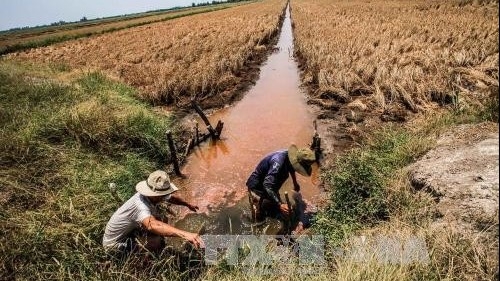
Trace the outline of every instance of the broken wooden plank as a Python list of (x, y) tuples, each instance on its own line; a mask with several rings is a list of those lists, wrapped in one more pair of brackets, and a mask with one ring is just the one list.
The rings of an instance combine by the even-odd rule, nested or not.
[(213, 140), (218, 139), (219, 136), (216, 131), (212, 126), (210, 123), (210, 122), (197, 103), (193, 100), (194, 101), (191, 101), (192, 106), (197, 113), (198, 113), (205, 124), (207, 128), (207, 129), (212, 137)]
[(313, 122), (314, 129), (314, 133), (310, 147), (311, 150), (314, 151), (315, 155), (316, 162), (319, 164), (320, 159), (321, 155), (321, 138), (318, 133), (317, 130), (317, 123), (315, 119)]
[(217, 132), (217, 136), (220, 137), (221, 133), (221, 132), (223, 128), (224, 123), (220, 120), (219, 120), (216, 126), (215, 131)]

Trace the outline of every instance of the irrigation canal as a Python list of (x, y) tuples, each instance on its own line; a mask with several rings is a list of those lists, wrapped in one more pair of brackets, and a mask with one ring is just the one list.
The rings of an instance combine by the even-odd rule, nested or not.
[[(205, 221), (206, 232), (212, 234), (240, 234), (251, 233), (248, 225), (249, 213), (249, 205), (247, 195), (246, 180), (260, 160), (269, 153), (281, 149), (285, 149), (293, 143), (300, 147), (309, 145), (313, 135), (313, 114), (306, 102), (305, 94), (300, 87), (300, 79), (298, 66), (293, 57), (293, 36), (289, 8), (288, 6), (275, 50), (260, 69), (260, 76), (255, 85), (234, 105), (218, 111), (208, 117), (213, 125), (219, 120), (225, 122), (220, 141), (214, 142), (207, 141), (190, 154), (182, 171), (188, 178), (176, 181), (181, 188), (182, 195), (199, 206), (201, 210), (196, 214), (191, 213), (185, 208), (179, 209), (177, 227), (193, 231)], [(315, 169), (312, 177), (303, 177), (297, 174), (297, 179), (300, 183), (302, 196), (308, 204), (308, 210), (314, 209), (314, 202), (317, 202), (320, 193), (317, 183), (317, 170)], [(281, 193), (292, 190), (292, 182), (289, 178), (282, 188)], [(202, 124), (201, 120), (193, 121), (193, 126), (196, 121)]]

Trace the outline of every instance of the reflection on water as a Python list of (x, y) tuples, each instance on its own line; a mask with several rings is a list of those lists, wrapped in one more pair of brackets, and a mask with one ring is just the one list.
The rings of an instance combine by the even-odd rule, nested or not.
[[(288, 8), (278, 43), (279, 51), (273, 53), (261, 68), (259, 80), (240, 101), (232, 107), (221, 110), (208, 117), (213, 125), (220, 119), (225, 123), (220, 141), (214, 142), (209, 141), (194, 149), (182, 171), (188, 177), (177, 182), (186, 198), (199, 205), (201, 213), (212, 214), (216, 211), (218, 219), (226, 214), (232, 220), (241, 221), (241, 214), (248, 209), (246, 181), (248, 177), (260, 160), (267, 154), (276, 150), (286, 148), (293, 143), (299, 146), (307, 146), (311, 141), (313, 133), (313, 117), (307, 106), (304, 94), (300, 89), (299, 71), (293, 57), (293, 38)], [(302, 193), (306, 201), (315, 202), (315, 196), (319, 194), (315, 172), (312, 178), (305, 178), (297, 174), (297, 178), (302, 187)], [(241, 233), (240, 223), (233, 223), (233, 232)], [(290, 178), (281, 190), (291, 190), (292, 185)], [(184, 209), (179, 214), (181, 218), (188, 213)], [(238, 211), (230, 211), (230, 206), (241, 209)], [(226, 234), (230, 225), (224, 225), (223, 229)], [(199, 120), (193, 120), (193, 128), (195, 122), (204, 123)], [(225, 222), (220, 221), (221, 226)]]

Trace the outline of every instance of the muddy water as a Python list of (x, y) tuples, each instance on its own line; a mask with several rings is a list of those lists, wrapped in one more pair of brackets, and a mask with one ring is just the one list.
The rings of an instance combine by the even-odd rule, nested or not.
[[(199, 205), (201, 214), (218, 214), (216, 220), (222, 220), (226, 226), (222, 228), (231, 227), (233, 231), (241, 233), (238, 214), (248, 209), (246, 180), (260, 160), (269, 153), (279, 149), (286, 149), (293, 143), (299, 146), (307, 146), (311, 141), (313, 133), (313, 116), (306, 103), (304, 92), (300, 88), (299, 71), (293, 56), (293, 36), (288, 8), (277, 46), (260, 70), (260, 76), (257, 82), (244, 96), (241, 101), (232, 106), (212, 114), (209, 118), (214, 126), (219, 119), (225, 123), (220, 141), (205, 143), (193, 151), (182, 171), (188, 178), (176, 181), (182, 189), (182, 195)], [(309, 202), (314, 203), (319, 193), (316, 173), (311, 177), (303, 177), (297, 174), (303, 197)], [(284, 191), (291, 190), (292, 182), (289, 178), (281, 190), (282, 197)], [(202, 128), (202, 120), (190, 120), (192, 127), (197, 121)], [(188, 213), (183, 209), (179, 214), (181, 218)], [(231, 218), (236, 221), (230, 223)]]

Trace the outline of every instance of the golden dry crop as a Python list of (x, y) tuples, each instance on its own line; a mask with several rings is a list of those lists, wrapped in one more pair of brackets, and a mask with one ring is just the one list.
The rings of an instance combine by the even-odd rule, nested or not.
[(286, 0), (266, 0), (223, 10), (181, 18), (165, 22), (161, 22), (102, 35), (63, 43), (8, 56), (40, 62), (67, 64), (75, 68), (96, 69), (123, 80), (129, 84), (139, 88), (143, 98), (154, 102), (183, 104), (194, 96), (201, 100), (209, 98), (223, 102), (223, 98), (231, 99), (244, 79), (241, 70), (248, 62), (266, 50), (261, 46), (267, 44), (277, 34), (281, 17), (286, 4)]
[[(10, 48), (14, 49), (16, 45), (31, 44), (36, 44), (36, 42), (50, 41), (52, 40), (56, 41), (60, 38), (68, 38), (87, 37), (91, 35), (113, 31), (130, 27), (142, 25), (150, 23), (168, 20), (174, 18), (200, 13), (226, 8), (232, 5), (238, 5), (241, 3), (230, 3), (228, 4), (214, 6), (205, 6), (165, 11), (156, 11), (130, 15), (126, 16), (120, 16), (95, 20), (65, 24), (61, 26), (50, 26), (11, 32), (0, 32), (0, 53)], [(66, 41), (62, 39), (58, 42)]]
[(416, 1), (356, 0), (352, 1), (338, 0), (291, 0), (296, 50), (296, 54), (300, 57), (304, 71), (303, 79), (313, 90), (312, 96), (323, 100), (343, 103), (362, 98), (363, 102), (382, 110), (391, 106), (400, 105), (416, 112), (434, 104), (432, 100), (442, 103), (455, 103), (459, 101), (478, 102), (488, 95), (498, 95), (498, 1)]

